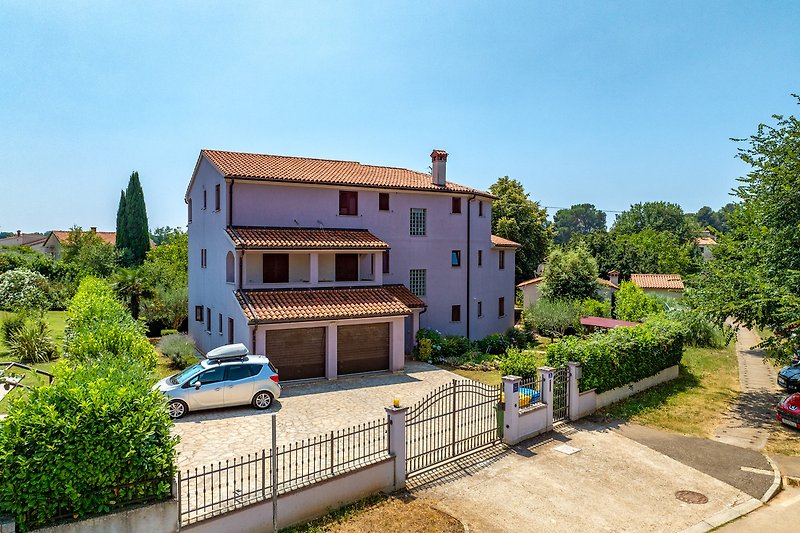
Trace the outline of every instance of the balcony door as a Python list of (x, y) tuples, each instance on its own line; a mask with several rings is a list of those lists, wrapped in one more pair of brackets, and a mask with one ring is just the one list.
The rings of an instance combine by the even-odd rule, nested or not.
[(263, 283), (287, 283), (289, 280), (289, 258), (288, 254), (263, 254)]
[(337, 282), (344, 281), (358, 281), (358, 274), (359, 258), (358, 254), (336, 254), (335, 259), (335, 278)]

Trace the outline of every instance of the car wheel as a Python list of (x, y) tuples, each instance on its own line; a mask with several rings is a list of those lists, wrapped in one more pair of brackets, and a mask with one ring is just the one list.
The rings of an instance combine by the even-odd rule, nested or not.
[(169, 416), (173, 419), (178, 419), (183, 417), (188, 411), (188, 407), (184, 401), (178, 400), (173, 400), (168, 403)]
[(253, 398), (252, 403), (253, 407), (257, 409), (263, 410), (269, 408), (274, 400), (273, 396), (270, 392), (266, 391), (259, 391)]

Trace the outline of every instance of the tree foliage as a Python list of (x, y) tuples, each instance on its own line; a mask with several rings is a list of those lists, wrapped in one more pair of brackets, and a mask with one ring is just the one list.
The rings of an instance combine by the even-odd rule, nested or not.
[(555, 232), (554, 241), (559, 244), (563, 244), (569, 241), (573, 235), (587, 234), (606, 229), (606, 213), (595, 208), (593, 204), (588, 203), (572, 205), (569, 209), (561, 209), (556, 212), (554, 216), (554, 226)]
[(146, 260), (140, 269), (142, 276), (153, 290), (152, 294), (142, 302), (143, 315), (148, 322), (161, 322), (177, 330), (187, 317), (188, 309), (188, 236), (184, 231), (173, 234), (161, 244), (148, 252)]
[(51, 301), (48, 280), (39, 273), (24, 268), (7, 271), (0, 275), (0, 309), (18, 312), (44, 311), (50, 308)]
[(719, 233), (724, 233), (730, 230), (728, 220), (735, 207), (735, 203), (728, 203), (717, 211), (715, 211), (708, 206), (704, 206), (695, 214), (695, 218), (702, 229), (706, 229), (710, 228)]
[[(797, 330), (800, 323), (800, 155), (800, 121), (794, 116), (787, 117), (776, 115), (774, 125), (761, 124), (754, 135), (745, 140), (737, 140), (748, 145), (739, 149), (738, 157), (752, 168), (747, 175), (738, 180), (742, 183), (734, 191), (740, 200), (730, 218), (730, 232), (719, 236), (714, 252), (715, 260), (707, 262), (689, 294), (693, 303), (721, 323), (729, 316), (745, 325), (771, 329), (782, 334)], [(772, 342), (781, 343), (776, 336)], [(785, 334), (781, 339), (791, 338)]]
[(633, 204), (629, 209), (618, 215), (611, 229), (613, 234), (635, 234), (647, 229), (659, 232), (667, 232), (673, 235), (682, 243), (691, 241), (699, 235), (700, 229), (693, 217), (687, 217), (680, 206), (676, 204), (662, 201)]
[(176, 227), (165, 226), (155, 228), (151, 233), (151, 239), (156, 246), (171, 242), (171, 240), (186, 233), (182, 228)]
[(490, 192), (499, 198), (492, 204), (492, 233), (499, 236), (519, 243), (522, 247), (516, 251), (516, 277), (517, 281), (534, 277), (537, 267), (546, 257), (552, 233), (547, 224), (546, 210), (542, 209), (537, 202), (530, 200), (520, 181), (504, 176), (489, 188)]
[(117, 237), (116, 246), (120, 253), (126, 266), (132, 266), (141, 265), (150, 247), (150, 236), (144, 194), (140, 182), (138, 172), (135, 171), (131, 174), (127, 188), (121, 196), (117, 216)]
[(664, 311), (664, 307), (659, 300), (644, 293), (641, 288), (630, 282), (624, 281), (620, 284), (620, 288), (616, 295), (615, 315), (617, 319), (629, 321), (642, 321), (650, 315), (660, 313)]
[(597, 289), (598, 265), (585, 246), (579, 246), (568, 250), (554, 249), (549, 256), (545, 265), (541, 290), (544, 298), (550, 300), (581, 300), (595, 296)]
[(73, 267), (80, 272), (80, 277), (89, 276), (108, 277), (117, 268), (120, 256), (117, 250), (93, 232), (84, 232), (80, 226), (74, 226), (70, 231), (67, 238), (62, 244), (62, 262)]

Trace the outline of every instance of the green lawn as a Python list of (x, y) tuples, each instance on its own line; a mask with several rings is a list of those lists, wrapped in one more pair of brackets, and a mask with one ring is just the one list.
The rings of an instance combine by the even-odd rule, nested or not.
[(605, 411), (608, 416), (631, 421), (644, 425), (688, 435), (710, 437), (724, 415), (729, 404), (736, 399), (739, 390), (738, 367), (734, 342), (724, 349), (687, 348), (683, 357), (678, 378), (643, 392), (610, 406)]

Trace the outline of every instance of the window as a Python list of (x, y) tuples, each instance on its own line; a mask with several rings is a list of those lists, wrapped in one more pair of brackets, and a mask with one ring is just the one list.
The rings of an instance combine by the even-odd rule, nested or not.
[(389, 193), (379, 193), (379, 211), (390, 211), (390, 206)]
[(499, 269), (504, 271), (505, 267), (505, 251), (500, 249), (499, 254)]
[(477, 314), (478, 318), (481, 318), (483, 316), (482, 307), (482, 301), (478, 301), (477, 304)]
[(382, 260), (383, 264), (383, 268), (382, 273), (386, 274), (390, 273), (390, 265), (389, 250), (384, 250)]
[(480, 201), (478, 203), (478, 215), (482, 217), (483, 215), (483, 203), (484, 202)]
[(478, 266), (482, 266), (482, 250), (478, 250), (478, 254), (477, 259)]
[(410, 235), (415, 236), (426, 236), (426, 209), (422, 208), (411, 208), (410, 213)]
[(504, 297), (500, 297), (498, 300), (498, 317), (504, 317), (505, 315), (505, 301)]
[(357, 191), (339, 191), (339, 215), (357, 215), (358, 213)]
[(409, 288), (414, 295), (418, 296), (426, 296), (426, 269), (412, 269), (410, 272), (410, 279)]
[(264, 254), (262, 266), (262, 279), (263, 283), (287, 283), (289, 280), (289, 258), (288, 254)]
[(192, 200), (190, 197), (188, 200), (188, 223), (191, 223), (192, 221)]
[(218, 315), (218, 332), (221, 336), (223, 333), (223, 317), (221, 313), (219, 314)]
[(201, 249), (201, 268), (206, 268), (207, 266), (207, 249)]
[(228, 318), (228, 344), (233, 344), (234, 342), (234, 321), (232, 318)]
[(221, 197), (220, 190), (220, 184), (216, 184), (218, 185), (215, 185), (215, 211), (220, 211), (220, 195)]
[(250, 367), (255, 365), (236, 364), (238, 365), (231, 365), (226, 367), (227, 371), (226, 377), (226, 381), (237, 381), (251, 377), (251, 372)]
[(234, 258), (233, 254), (229, 251), (226, 256), (226, 283), (234, 283), (235, 281)]
[(188, 383), (191, 386), (195, 386), (199, 381), (202, 385), (218, 383), (223, 381), (226, 367), (216, 367), (199, 374)]
[(204, 188), (203, 193), (203, 210), (207, 209), (207, 192)]
[(203, 321), (203, 306), (201, 305), (197, 305), (199, 306), (195, 306), (195, 320), (201, 322)]
[(459, 250), (453, 250), (451, 253), (451, 266), (454, 267), (460, 267), (461, 265), (461, 251)]
[(459, 305), (453, 305), (451, 308), (451, 321), (454, 322), (460, 322), (461, 320), (461, 306)]
[(460, 214), (461, 212), (461, 198), (459, 197), (455, 197), (453, 198), (452, 199), (452, 208), (451, 212), (454, 214)]
[(207, 307), (206, 312), (206, 332), (210, 333), (211, 331), (211, 309)]

